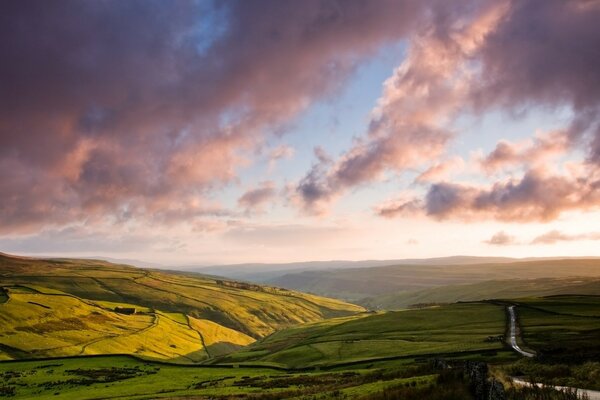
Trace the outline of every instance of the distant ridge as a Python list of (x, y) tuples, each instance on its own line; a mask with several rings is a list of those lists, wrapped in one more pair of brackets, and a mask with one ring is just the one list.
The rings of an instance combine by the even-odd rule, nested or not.
[(315, 261), (284, 263), (249, 263), (206, 266), (191, 266), (173, 267), (176, 269), (196, 272), (258, 282), (269, 282), (284, 275), (309, 271), (324, 271), (340, 269), (384, 267), (396, 265), (425, 265), (429, 266), (444, 265), (502, 264), (516, 262), (579, 259), (600, 259), (600, 257), (540, 257), (518, 258), (457, 255), (445, 257), (396, 259), (384, 260), (363, 260), (355, 261), (345, 260)]

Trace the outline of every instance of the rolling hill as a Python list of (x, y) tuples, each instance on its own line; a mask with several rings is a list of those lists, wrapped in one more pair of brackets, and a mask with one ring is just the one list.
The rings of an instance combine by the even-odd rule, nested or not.
[(356, 316), (334, 319), (291, 328), (277, 332), (241, 351), (229, 355), (218, 361), (222, 363), (262, 362), (266, 365), (277, 365), (291, 367), (304, 367), (309, 366), (330, 367), (336, 365), (382, 359), (430, 357), (435, 354), (498, 351), (503, 349), (503, 343), (498, 341), (485, 341), (488, 336), (502, 335), (505, 330), (505, 311), (502, 305), (483, 303), (471, 303), (469, 304), (456, 304), (433, 308), (379, 313), (367, 313)]
[(277, 288), (262, 286), (199, 275), (143, 269), (95, 260), (51, 259), (37, 259), (0, 254), (0, 358), (8, 359), (74, 355), (128, 353), (158, 359), (187, 362), (194, 362), (239, 348), (280, 329), (302, 323), (319, 321), (326, 318), (344, 316), (363, 311), (361, 307), (339, 301)]
[(307, 271), (299, 273), (288, 274), (268, 281), (269, 284), (290, 289), (343, 299), (355, 302), (363, 298), (408, 292), (451, 285), (471, 284), (493, 280), (501, 280), (580, 277), (581, 278), (600, 278), (600, 259), (575, 259), (567, 258), (541, 260), (476, 264), (440, 265), (396, 265), (381, 267), (346, 269), (340, 270)]
[(475, 301), (489, 299), (506, 299), (536, 296), (536, 297), (556, 295), (576, 294), (587, 295), (600, 295), (600, 278), (590, 277), (583, 278), (576, 277), (574, 278), (549, 278), (527, 279), (496, 280), (486, 281), (470, 284), (443, 286), (414, 291), (407, 291), (362, 299), (356, 302), (370, 309), (383, 309), (388, 310), (401, 309), (418, 305), (446, 303), (452, 303), (460, 301)]
[(342, 260), (318, 261), (283, 263), (251, 263), (194, 267), (186, 266), (178, 269), (222, 276), (230, 278), (264, 283), (287, 274), (309, 271), (317, 271), (364, 268), (380, 267), (394, 265), (463, 265), (489, 263), (506, 263), (518, 261), (518, 259), (505, 257), (454, 256), (446, 257), (415, 259), (377, 260), (362, 260), (358, 261)]

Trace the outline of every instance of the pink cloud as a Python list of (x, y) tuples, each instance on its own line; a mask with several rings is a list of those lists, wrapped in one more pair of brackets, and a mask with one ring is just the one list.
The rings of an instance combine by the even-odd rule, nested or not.
[(268, 203), (273, 201), (276, 195), (275, 183), (271, 181), (264, 181), (256, 187), (248, 190), (238, 199), (238, 204), (248, 212), (263, 211), (265, 207)]
[[(464, 16), (465, 9), (458, 7), (451, 11), (443, 7), (435, 10), (433, 19), (426, 22), (412, 40), (407, 58), (384, 84), (383, 93), (372, 113), (368, 131), (364, 137), (357, 139), (354, 145), (334, 162), (314, 166), (298, 184), (297, 192), (304, 201), (303, 208), (310, 212), (313, 204), (319, 204), (320, 209), (349, 188), (379, 180), (388, 171), (399, 172), (420, 167), (443, 155), (450, 140), (455, 134), (445, 126), (463, 106), (472, 70), (467, 62), (483, 42), (488, 32), (494, 28), (504, 11), (503, 3), (498, 5), (474, 7)], [(444, 25), (443, 20), (460, 20), (461, 24)], [(432, 26), (433, 21), (441, 25)]]
[(555, 230), (553, 230), (537, 237), (532, 240), (531, 244), (552, 244), (563, 241), (571, 241), (594, 240), (600, 240), (600, 232), (594, 232), (578, 234), (568, 234)]
[(496, 172), (507, 167), (521, 166), (534, 167), (547, 164), (552, 159), (565, 154), (570, 149), (571, 145), (568, 135), (566, 131), (556, 131), (551, 133), (537, 135), (533, 140), (529, 140), (519, 143), (514, 143), (507, 141), (500, 141), (496, 146), (494, 150), (484, 158), (480, 160), (481, 165), (486, 172)]
[(286, 159), (292, 159), (295, 153), (295, 151), (293, 147), (286, 145), (281, 145), (276, 147), (269, 151), (268, 156), (268, 165), (269, 171), (274, 170), (276, 164), (279, 160)]
[(416, 183), (422, 183), (439, 181), (444, 179), (450, 177), (451, 174), (461, 170), (464, 168), (465, 164), (461, 157), (456, 156), (447, 160), (442, 161), (433, 165), (419, 175), (415, 180)]
[(503, 231), (500, 231), (495, 234), (488, 240), (484, 242), (491, 245), (499, 246), (503, 246), (510, 245), (517, 243), (515, 236), (509, 235)]

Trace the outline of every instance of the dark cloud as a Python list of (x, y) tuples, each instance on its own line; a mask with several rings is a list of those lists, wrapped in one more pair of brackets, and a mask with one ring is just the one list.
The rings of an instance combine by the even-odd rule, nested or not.
[(505, 17), (495, 30), (490, 34), (481, 50), (482, 78), (472, 89), (472, 98), (478, 109), (485, 109), (493, 106), (521, 110), (533, 106), (547, 106), (551, 107), (570, 106), (575, 110), (576, 116), (570, 129), (573, 139), (583, 139), (589, 159), (596, 163), (600, 162), (600, 112), (600, 74), (596, 66), (600, 64), (600, 33), (596, 25), (600, 15), (600, 5), (597, 1), (579, 0), (568, 1), (550, 0), (541, 2), (513, 0)]
[(492, 219), (523, 222), (534, 221), (550, 221), (567, 211), (596, 209), (600, 207), (600, 180), (593, 175), (576, 177), (548, 175), (540, 171), (530, 171), (521, 179), (497, 183), (488, 188), (470, 186), (459, 184), (443, 183), (431, 185), (425, 200), (425, 210), (427, 214), (439, 219), (453, 218), (466, 219)]
[[(530, 144), (520, 145), (504, 141), (481, 163), (487, 172), (495, 172), (507, 166), (524, 167), (523, 179), (497, 182), (490, 190), (447, 182), (432, 185), (426, 195), (425, 208), (427, 214), (440, 218), (461, 215), (482, 215), (503, 220), (551, 220), (567, 210), (596, 208), (598, 204), (598, 183), (591, 177), (540, 176), (538, 170), (549, 158), (582, 147), (590, 164), (600, 164), (600, 76), (597, 66), (600, 62), (600, 34), (595, 22), (600, 18), (600, 5), (597, 1), (579, 0), (570, 1), (554, 0), (539, 2), (509, 0), (501, 2), (484, 2), (453, 10), (437, 6), (411, 40), (409, 55), (386, 84), (368, 131), (354, 146), (328, 167), (313, 168), (297, 187), (301, 197), (306, 195), (305, 208), (309, 208), (319, 195), (325, 203), (352, 187), (376, 181), (386, 172), (400, 173), (426, 167), (423, 177), (440, 168), (440, 162), (454, 133), (446, 128), (458, 111), (471, 111), (477, 116), (495, 109), (522, 112), (532, 107), (556, 110), (566, 107), (574, 111), (574, 116), (564, 129), (536, 138)], [(402, 214), (403, 208), (401, 203), (380, 213), (385, 216)], [(587, 166), (590, 175), (598, 175), (594, 166)]]
[(10, 165), (11, 177), (0, 180), (0, 223), (3, 231), (30, 231), (45, 226), (101, 217), (146, 217), (166, 208), (177, 208), (177, 203), (198, 205), (206, 200), (206, 191), (235, 179), (239, 168), (247, 162), (241, 154), (262, 145), (266, 131), (275, 131), (315, 99), (335, 92), (365, 56), (372, 54), (383, 44), (404, 36), (424, 13), (426, 5), (419, 2), (382, 1), (371, 3), (356, 0), (262, 1), (104, 1), (98, 2), (25, 0), (0, 4), (0, 165)]

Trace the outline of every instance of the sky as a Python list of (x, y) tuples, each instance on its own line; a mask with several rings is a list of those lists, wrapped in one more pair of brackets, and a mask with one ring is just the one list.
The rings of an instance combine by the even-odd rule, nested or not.
[(185, 1), (121, 0), (69, 1), (24, 0), (0, 3), (0, 251), (28, 255), (95, 256), (136, 259), (171, 266), (293, 261), (422, 258), (462, 254), (522, 257), (551, 256), (600, 256), (600, 18), (600, 0), (379, 0), (253, 0)]

